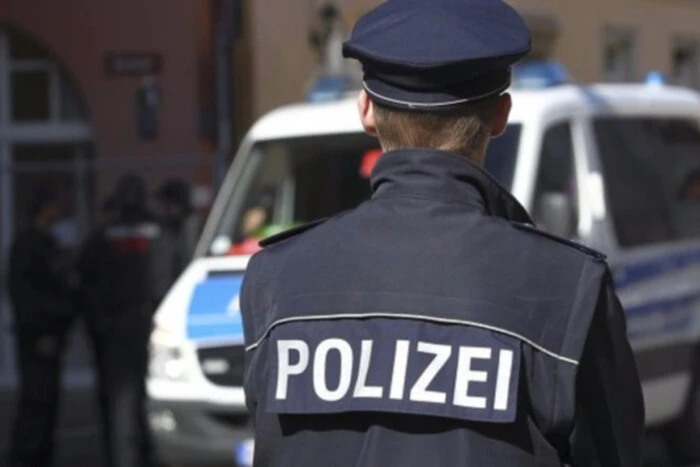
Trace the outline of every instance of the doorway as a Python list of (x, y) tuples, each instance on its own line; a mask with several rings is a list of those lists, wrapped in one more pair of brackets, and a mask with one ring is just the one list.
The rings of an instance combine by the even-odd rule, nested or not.
[[(90, 203), (93, 184), (86, 168), (92, 153), (92, 131), (86, 109), (80, 93), (68, 74), (52, 57), (48, 50), (12, 28), (0, 26), (0, 385), (14, 386), (14, 368), (12, 355), (11, 332), (12, 321), (6, 284), (7, 278), (8, 254), (13, 239), (29, 222), (29, 204), (38, 187), (49, 185), (58, 187), (69, 196), (69, 215), (56, 229), (55, 233), (60, 244), (67, 254), (76, 249), (89, 224)], [(68, 357), (66, 373), (82, 373), (88, 367), (87, 352), (76, 347)]]

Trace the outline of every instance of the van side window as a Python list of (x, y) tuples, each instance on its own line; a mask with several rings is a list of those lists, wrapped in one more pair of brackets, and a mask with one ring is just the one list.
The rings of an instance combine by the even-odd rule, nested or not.
[(639, 118), (605, 117), (594, 120), (594, 129), (603, 170), (608, 205), (620, 246), (632, 247), (696, 237), (700, 237), (700, 133), (698, 122), (691, 119), (648, 117)]
[(566, 237), (573, 236), (578, 219), (577, 206), (577, 193), (575, 181), (574, 156), (571, 128), (570, 122), (562, 122), (549, 127), (545, 132), (542, 143), (538, 173), (536, 181), (533, 207), (532, 211), (533, 217), (538, 226), (554, 234)]

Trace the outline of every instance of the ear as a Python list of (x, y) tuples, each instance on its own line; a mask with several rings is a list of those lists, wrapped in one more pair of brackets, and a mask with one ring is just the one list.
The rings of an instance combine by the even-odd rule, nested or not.
[(491, 128), (491, 137), (494, 138), (501, 136), (505, 131), (508, 123), (508, 119), (512, 106), (512, 100), (510, 94), (506, 93), (498, 97), (498, 101), (496, 105), (496, 109), (493, 122)]
[(374, 106), (369, 96), (365, 90), (361, 90), (358, 96), (358, 109), (361, 122), (366, 133), (372, 136), (377, 136), (376, 125), (374, 114)]

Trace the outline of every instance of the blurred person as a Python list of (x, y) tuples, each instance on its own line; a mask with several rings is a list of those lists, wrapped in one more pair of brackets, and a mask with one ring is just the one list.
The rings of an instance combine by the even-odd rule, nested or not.
[(242, 230), (243, 238), (259, 238), (262, 230), (273, 223), (272, 214), (274, 210), (275, 196), (275, 187), (267, 187), (262, 190), (248, 208), (243, 215)]
[(160, 221), (162, 233), (157, 254), (157, 262), (160, 296), (164, 296), (167, 291), (188, 265), (194, 253), (199, 235), (200, 229), (200, 223), (192, 204), (190, 187), (184, 180), (176, 179), (169, 179), (156, 191), (156, 196), (160, 209)]
[(141, 467), (157, 465), (146, 417), (146, 401), (145, 380), (148, 362), (148, 344), (151, 331), (153, 314), (158, 298), (155, 279), (154, 253), (161, 234), (159, 225), (147, 206), (147, 188), (143, 179), (132, 174), (120, 179), (113, 199), (114, 207), (107, 210), (104, 224), (91, 234), (84, 248), (79, 264), (82, 280), (82, 294), (88, 315), (92, 314), (97, 338), (105, 341), (101, 350), (107, 410), (104, 420), (108, 425), (104, 432), (109, 439), (107, 451), (110, 458), (110, 467)]
[(489, 142), (503, 134), (509, 119), (511, 67), (530, 51), (531, 37), (524, 19), (503, 0), (387, 1), (361, 17), (344, 49), (345, 56), (361, 61), (365, 73), (364, 88), (358, 95), (359, 120), (367, 133), (378, 138), (384, 152), (371, 172), (372, 199), (342, 214), (267, 239), (248, 265), (240, 296), (246, 349), (245, 397), (255, 424), (254, 463), (260, 466), (507, 466), (589, 466), (640, 467), (645, 408), (634, 357), (626, 333), (626, 322), (604, 254), (537, 229), (523, 206), (482, 167)]
[(78, 299), (78, 308), (88, 336), (96, 378), (96, 392), (101, 425), (103, 448), (106, 466), (111, 467), (111, 426), (109, 404), (108, 344), (110, 340), (110, 332), (113, 326), (114, 311), (111, 307), (111, 302), (105, 299), (111, 291), (113, 277), (110, 273), (115, 271), (114, 265), (110, 263), (111, 255), (105, 236), (105, 229), (119, 220), (118, 202), (114, 195), (110, 195), (105, 200), (101, 208), (96, 228), (86, 238), (78, 258), (76, 268), (80, 278), (80, 287)]
[(275, 197), (275, 187), (267, 187), (254, 197), (252, 201), (245, 210), (240, 227), (238, 229), (239, 233), (234, 236), (234, 243), (229, 252), (230, 255), (251, 255), (260, 251), (259, 241), (263, 238), (273, 234), (268, 234), (269, 230), (275, 231), (276, 228), (284, 230), (286, 226), (275, 226), (273, 223), (273, 217)]
[(60, 193), (48, 187), (35, 194), (31, 207), (31, 224), (28, 229), (17, 236), (11, 248), (9, 271), (9, 292), (13, 310), (17, 366), (19, 374), (19, 400), (8, 462), (10, 467), (29, 466), (51, 466), (54, 450), (54, 434), (59, 404), (62, 362), (65, 353), (67, 336), (74, 315), (71, 284), (55, 238), (51, 234), (52, 228), (65, 216), (65, 205)]

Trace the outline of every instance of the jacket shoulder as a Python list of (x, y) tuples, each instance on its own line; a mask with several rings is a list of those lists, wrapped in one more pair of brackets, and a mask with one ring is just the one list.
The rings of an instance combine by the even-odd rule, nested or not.
[(328, 221), (328, 217), (310, 222), (300, 226), (295, 227), (264, 239), (258, 243), (263, 248), (270, 246), (299, 235), (312, 229)]
[(605, 261), (607, 257), (605, 254), (576, 242), (560, 237), (539, 229), (535, 225), (517, 222), (510, 222), (510, 224), (519, 230), (530, 234), (538, 236), (548, 241), (552, 241), (564, 245), (597, 261), (601, 262)]

